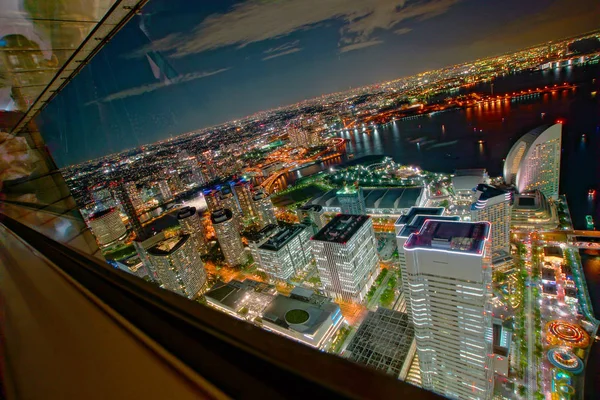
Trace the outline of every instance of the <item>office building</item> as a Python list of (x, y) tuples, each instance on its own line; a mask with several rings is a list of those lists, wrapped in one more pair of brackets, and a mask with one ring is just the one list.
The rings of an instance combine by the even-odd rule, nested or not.
[(196, 298), (201, 292), (206, 282), (206, 271), (190, 235), (185, 234), (163, 240), (147, 250), (150, 263), (154, 266), (159, 282), (163, 288), (174, 292), (191, 299)]
[(546, 230), (555, 229), (559, 223), (558, 213), (556, 207), (547, 200), (545, 196), (539, 189), (527, 194), (515, 194), (511, 215), (511, 226), (516, 229), (541, 230)]
[(280, 230), (278, 226), (279, 225), (269, 224), (257, 232), (253, 232), (249, 233), (247, 237), (248, 241), (248, 247), (254, 261), (260, 264), (260, 257), (258, 251), (259, 247), (265, 243)]
[(325, 226), (327, 222), (324, 213), (323, 207), (319, 205), (315, 204), (307, 204), (297, 208), (296, 213), (300, 222), (304, 224), (309, 225), (315, 234)]
[(365, 200), (362, 188), (358, 187), (350, 186), (346, 186), (342, 189), (337, 191), (336, 196), (339, 202), (342, 214), (362, 215), (366, 215), (366, 209)]
[(484, 169), (460, 169), (455, 171), (451, 179), (452, 184), (452, 188), (454, 192), (454, 204), (470, 206), (473, 201), (473, 196), (474, 194), (473, 189), (479, 185), (487, 183), (489, 180), (488, 172)]
[(404, 244), (408, 280), (419, 363), (423, 387), (450, 398), (465, 399), (491, 399), (493, 384), (493, 358), (491, 337), (492, 327), (490, 298), (492, 281), (490, 253), (490, 222), (463, 222), (428, 220), (417, 233), (413, 233)]
[(507, 184), (514, 185), (521, 194), (539, 189), (548, 199), (557, 200), (559, 192), (562, 123), (549, 126), (541, 126), (524, 135), (513, 145), (506, 158), (503, 171), (504, 179)]
[(295, 224), (281, 229), (258, 248), (258, 259), (254, 259), (260, 264), (260, 268), (269, 275), (272, 279), (281, 280), (288, 280), (297, 273), (308, 267), (313, 259), (310, 247), (311, 230), (308, 226), (300, 224)]
[(288, 130), (288, 135), (291, 147), (302, 147), (307, 148), (315, 146), (320, 143), (320, 137), (319, 132), (312, 128), (296, 127), (290, 127)]
[(127, 230), (121, 218), (117, 208), (109, 208), (92, 214), (87, 221), (88, 225), (92, 231), (97, 241), (100, 246), (105, 246), (115, 242), (118, 240), (123, 239), (127, 236)]
[(243, 264), (247, 261), (247, 256), (244, 250), (244, 246), (241, 239), (233, 214), (230, 209), (218, 209), (211, 214), (211, 220), (220, 246), (226, 262), (231, 266), (235, 266)]
[(201, 219), (195, 207), (184, 207), (178, 212), (177, 217), (183, 233), (191, 235), (191, 239), (194, 243), (194, 248), (201, 254), (206, 254), (208, 250), (203, 224)]
[(144, 204), (141, 198), (140, 192), (137, 187), (137, 185), (133, 182), (126, 182), (123, 184), (137, 215), (141, 215), (145, 209)]
[(345, 350), (344, 356), (351, 360), (391, 375), (398, 379), (405, 380), (416, 349), (413, 326), (408, 314), (380, 307), (374, 312), (370, 310)]
[(126, 185), (122, 181), (113, 184), (115, 196), (121, 205), (129, 220), (132, 229), (138, 239), (143, 240), (146, 238), (146, 234), (142, 226), (142, 224), (136, 209), (137, 200), (131, 190), (132, 185)]
[(398, 219), (395, 224), (396, 239), (398, 252), (401, 276), (402, 288), (405, 298), (405, 313), (412, 318), (410, 292), (408, 274), (406, 267), (406, 258), (404, 248), (404, 244), (411, 234), (419, 231), (425, 222), (430, 219), (453, 221), (457, 221), (461, 218), (457, 216), (443, 216), (445, 208), (441, 207), (412, 207), (409, 212)]
[(259, 191), (253, 194), (252, 199), (256, 216), (259, 222), (259, 226), (263, 227), (270, 224), (277, 224), (277, 220), (275, 214), (274, 208), (270, 198), (264, 191)]
[(169, 186), (167, 180), (159, 180), (158, 183), (157, 181), (158, 185), (159, 192), (163, 202), (168, 202), (172, 200), (173, 199), (173, 195)]
[(243, 217), (247, 218), (249, 217), (253, 217), (254, 215), (251, 187), (251, 183), (244, 180), (241, 180), (233, 186), (234, 191), (239, 203)]
[(363, 215), (346, 215), (340, 214), (335, 217), (321, 230), (313, 237), (311, 245), (318, 269), (319, 274), (324, 290), (332, 297), (345, 300), (362, 301), (365, 297), (379, 271), (379, 261), (376, 249), (376, 241), (371, 218)]
[(143, 240), (136, 238), (132, 243), (138, 255), (143, 266), (146, 270), (148, 276), (152, 281), (159, 282), (158, 274), (155, 267), (151, 262), (147, 250), (153, 247), (160, 242), (162, 242), (166, 237), (164, 232), (160, 232)]
[(471, 205), (471, 221), (475, 222), (484, 221), (490, 222), (492, 227), (491, 240), (492, 260), (502, 258), (510, 253), (511, 203), (512, 197), (511, 193), (485, 184), (481, 184), (476, 187), (475, 194), (476, 201)]
[(218, 310), (228, 314), (236, 318), (246, 320), (253, 322), (255, 318), (262, 318), (265, 309), (273, 300), (277, 292), (276, 287), (273, 285), (249, 279), (245, 279), (244, 281), (232, 280), (227, 283), (222, 282), (218, 282), (205, 293), (205, 297), (208, 305)]

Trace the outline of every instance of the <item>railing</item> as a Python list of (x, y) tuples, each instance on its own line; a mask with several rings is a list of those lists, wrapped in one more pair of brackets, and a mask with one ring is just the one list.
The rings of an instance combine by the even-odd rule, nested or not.
[[(0, 368), (0, 374), (10, 397), (20, 385), (34, 391), (37, 386), (55, 394), (74, 389), (59, 387), (67, 382), (80, 390), (79, 398), (118, 398), (114, 390), (124, 390), (136, 398), (139, 390), (152, 388), (164, 377), (147, 372), (147, 379), (139, 381), (140, 372), (155, 371), (157, 363), (162, 366), (164, 375), (174, 379), (160, 387), (174, 394), (192, 388), (199, 398), (256, 398), (405, 398), (434, 399), (437, 395), (362, 366), (290, 341), (154, 286), (53, 240), (13, 219), (0, 214), (0, 301), (13, 293), (15, 301), (2, 305), (10, 311), (19, 305), (32, 311), (31, 315), (20, 311), (1, 313), (0, 336), (6, 347), (0, 349), (0, 355), (10, 355), (19, 349), (28, 353), (29, 340), (41, 350), (33, 353), (34, 365), (26, 365), (13, 360)], [(141, 356), (129, 358), (123, 349), (126, 343), (146, 349), (145, 356), (154, 361), (147, 361)], [(109, 320), (121, 336), (125, 330), (130, 338), (106, 343), (113, 332), (100, 324)], [(92, 363), (89, 358), (113, 361), (112, 369), (100, 364), (93, 370), (84, 368)], [(63, 303), (59, 300), (76, 287), (77, 301)], [(98, 314), (90, 310), (80, 314), (75, 311), (85, 304), (104, 311)], [(95, 379), (104, 382), (98, 386), (86, 383)], [(67, 356), (71, 363), (58, 363)], [(53, 374), (61, 379), (48, 382)], [(167, 385), (182, 385), (170, 389)], [(114, 383), (115, 374), (121, 379)]]

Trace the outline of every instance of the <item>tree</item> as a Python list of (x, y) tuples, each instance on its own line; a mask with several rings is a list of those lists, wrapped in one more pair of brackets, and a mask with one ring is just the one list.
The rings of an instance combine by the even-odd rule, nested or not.
[(447, 199), (440, 202), (439, 206), (441, 207), (448, 208), (449, 206), (449, 202)]
[(521, 385), (519, 385), (518, 390), (519, 395), (523, 397), (523, 395), (524, 397), (526, 393), (526, 389), (525, 386)]

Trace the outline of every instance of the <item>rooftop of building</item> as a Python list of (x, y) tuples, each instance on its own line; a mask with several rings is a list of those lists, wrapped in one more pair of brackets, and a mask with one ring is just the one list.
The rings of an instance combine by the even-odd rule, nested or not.
[(480, 184), (474, 189), (479, 195), (479, 196), (475, 203), (471, 204), (471, 210), (476, 210), (485, 208), (486, 205), (490, 199), (497, 198), (493, 201), (506, 201), (510, 202), (512, 198), (511, 192), (490, 185), (484, 184)]
[(350, 239), (366, 222), (371, 217), (363, 215), (358, 215), (338, 214), (324, 227), (319, 232), (313, 236), (313, 240), (332, 242), (339, 243), (344, 243)]
[(412, 250), (418, 248), (423, 248), (475, 254), (483, 254), (485, 241), (489, 238), (491, 226), (489, 222), (469, 222), (447, 221), (427, 220), (419, 232), (412, 234), (405, 243), (404, 248), (408, 250)]
[(342, 188), (336, 191), (336, 195), (352, 195), (356, 194), (360, 192), (360, 188), (355, 186), (349, 185), (347, 185)]
[(183, 207), (177, 214), (177, 218), (180, 220), (193, 216), (195, 213), (196, 215), (196, 208), (194, 207)]
[(460, 216), (447, 216), (425, 215), (415, 215), (409, 223), (405, 224), (401, 231), (398, 234), (399, 237), (409, 237), (413, 233), (415, 233), (419, 231), (425, 223), (425, 222), (429, 220), (446, 221), (460, 221)]
[[(416, 205), (418, 199), (423, 189), (420, 186), (415, 188), (393, 188), (363, 189), (363, 196), (366, 208), (371, 209), (407, 209)], [(337, 189), (332, 189), (324, 194), (313, 198), (305, 205), (318, 205), (322, 207), (341, 208), (340, 202), (337, 193)]]
[(151, 247), (147, 250), (149, 254), (157, 256), (165, 256), (173, 253), (183, 246), (186, 242), (189, 239), (190, 235), (186, 234), (185, 235), (172, 237), (167, 239), (163, 240)]
[(98, 211), (89, 216), (89, 220), (91, 221), (99, 219), (113, 212), (116, 209), (113, 207)]
[[(276, 325), (302, 333), (306, 335), (312, 335), (320, 328), (323, 323), (335, 313), (341, 313), (339, 306), (335, 303), (332, 300), (309, 291), (311, 296), (307, 297), (308, 292), (301, 295), (292, 295), (288, 297), (280, 294), (276, 295), (272, 302), (268, 305), (263, 314), (263, 320), (270, 322)], [(292, 312), (304, 318), (291, 318)]]
[(227, 283), (221, 282), (214, 285), (205, 295), (208, 299), (219, 303), (234, 310), (236, 310), (240, 304), (240, 301), (249, 293), (259, 293), (272, 294), (276, 293), (275, 286), (261, 282), (248, 279), (242, 281), (233, 280)]
[(264, 227), (258, 231), (250, 233), (247, 237), (248, 237), (249, 242), (255, 242), (253, 243), (259, 242), (272, 235), (279, 229), (278, 225), (274, 224), (269, 224)]
[(233, 215), (232, 211), (228, 209), (221, 208), (214, 211), (211, 215), (211, 222), (214, 224), (218, 224), (232, 219)]
[(323, 208), (321, 205), (315, 204), (306, 204), (302, 206), (297, 209), (304, 211), (309, 211), (320, 212), (324, 209)]
[(265, 192), (261, 191), (257, 191), (259, 192), (254, 193), (252, 197), (253, 201), (258, 201), (267, 198), (268, 196)]
[(290, 242), (294, 238), (307, 228), (307, 226), (300, 224), (295, 224), (280, 229), (276, 234), (271, 237), (263, 244), (258, 248), (261, 249), (271, 251), (278, 251)]
[(411, 207), (409, 211), (405, 214), (399, 217), (395, 223), (395, 225), (403, 225), (407, 224), (417, 215), (438, 216), (442, 216), (445, 211), (445, 207)]
[(349, 344), (346, 350), (349, 359), (397, 377), (402, 369), (410, 350), (414, 335), (414, 330), (407, 314), (380, 307), (374, 312), (369, 312)]

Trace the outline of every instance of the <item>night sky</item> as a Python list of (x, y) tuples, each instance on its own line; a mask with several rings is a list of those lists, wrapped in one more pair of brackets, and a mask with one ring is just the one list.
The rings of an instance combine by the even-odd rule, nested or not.
[[(267, 0), (239, 2), (231, 1), (150, 0), (142, 14), (135, 17), (43, 111), (37, 121), (51, 151), (60, 166), (76, 163), (248, 115), (252, 113), (328, 93), (405, 76), (435, 68), (514, 50), (543, 42), (600, 28), (600, 2), (593, 0)], [(148, 58), (154, 58), (154, 72)]]

